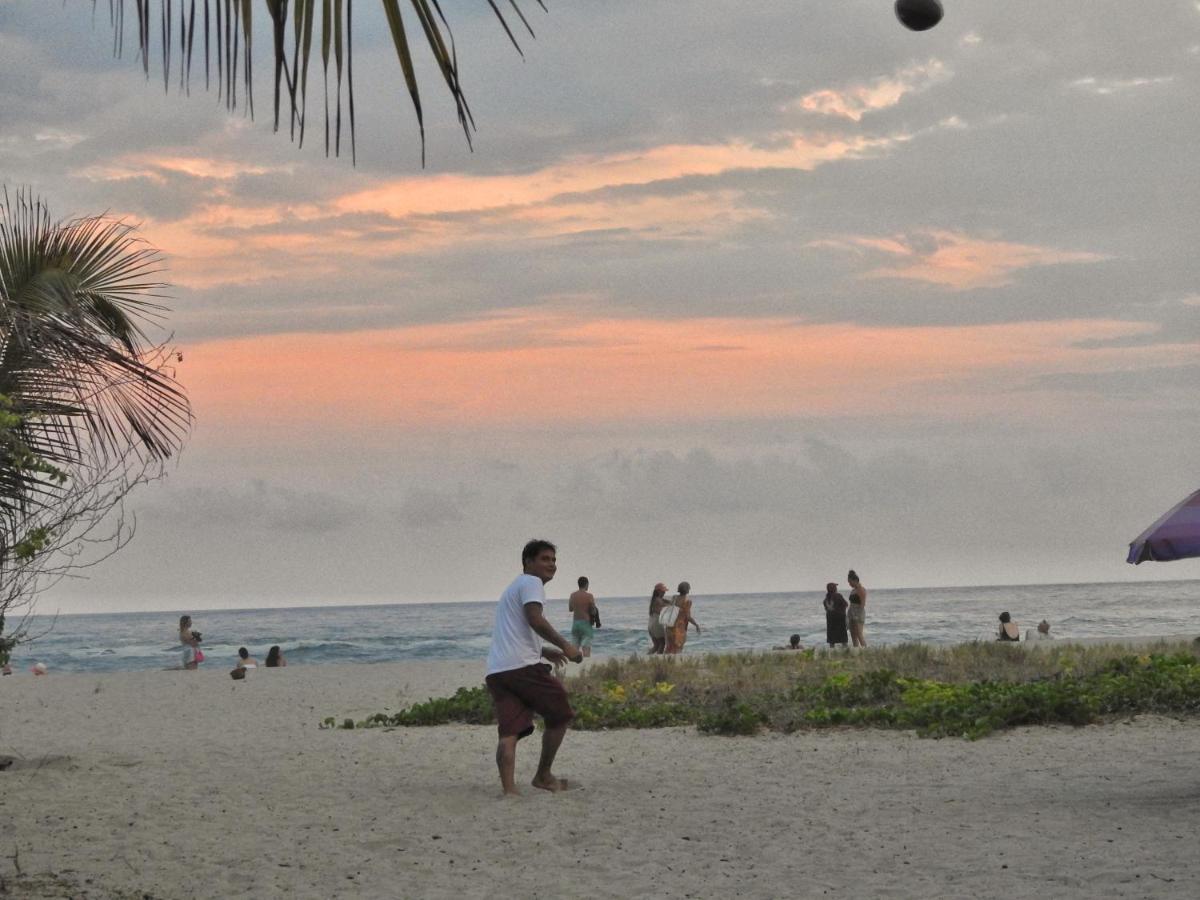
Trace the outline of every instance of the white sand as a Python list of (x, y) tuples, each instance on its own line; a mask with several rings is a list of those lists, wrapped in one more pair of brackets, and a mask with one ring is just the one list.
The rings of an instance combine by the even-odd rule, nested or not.
[[(553, 796), (529, 788), (520, 800), (499, 799), (490, 726), (329, 732), (316, 726), (327, 715), (360, 717), (479, 682), (479, 664), (401, 663), (259, 670), (234, 683), (223, 670), (11, 677), (0, 680), (0, 753), (22, 757), (0, 777), (0, 874), (14, 896), (199, 898), (568, 897), (1188, 897), (1200, 896), (1200, 722), (1152, 718), (1095, 727), (1023, 729), (975, 742), (923, 740), (903, 733), (851, 731), (733, 739), (701, 736), (690, 729), (567, 734), (558, 769), (587, 783), (579, 792)], [(521, 744), (517, 773), (526, 784), (536, 763), (537, 737)]]

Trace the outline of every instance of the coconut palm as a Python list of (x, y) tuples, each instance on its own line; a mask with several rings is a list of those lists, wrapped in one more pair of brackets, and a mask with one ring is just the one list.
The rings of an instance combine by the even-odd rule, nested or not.
[[(346, 110), (352, 158), (354, 154), (353, 0), (263, 0), (273, 30), (274, 127), (278, 131), (285, 92), (290, 113), (290, 134), (303, 144), (309, 69), (315, 40), (320, 52), (324, 86), (325, 153), (332, 147), (335, 154), (340, 152), (343, 116), (342, 85), (346, 87)], [(240, 84), (243, 101), (253, 115), (253, 0), (159, 0), (157, 22), (149, 0), (132, 0), (136, 13), (137, 45), (144, 70), (148, 76), (154, 38), (160, 43), (164, 86), (169, 87), (177, 64), (179, 87), (190, 90), (194, 49), (203, 49), (205, 89), (215, 85), (229, 108), (237, 107)], [(424, 117), (409, 38), (410, 27), (417, 24), (456, 106), (457, 115), (469, 143), (474, 124), (459, 77), (456, 48), (439, 0), (407, 0), (411, 10), (406, 18), (400, 0), (379, 0), (418, 122), (424, 159)], [(532, 36), (533, 32), (517, 0), (474, 0), (487, 3), (517, 51), (522, 51), (501, 6)], [(121, 53), (125, 29), (125, 0), (108, 0), (116, 53)], [(330, 65), (334, 75), (332, 120), (330, 106)], [(545, 0), (533, 0), (545, 10)]]
[(63, 476), (80, 463), (134, 458), (164, 461), (178, 452), (191, 425), (190, 407), (182, 387), (163, 369), (144, 328), (164, 312), (157, 300), (161, 285), (153, 280), (160, 257), (136, 237), (131, 226), (105, 217), (92, 217), (56, 224), (40, 201), (21, 193), (13, 201), (5, 190), (0, 208), (0, 406), (2, 446), (0, 450), (0, 560), (22, 538), (22, 526), (31, 510), (53, 503)]

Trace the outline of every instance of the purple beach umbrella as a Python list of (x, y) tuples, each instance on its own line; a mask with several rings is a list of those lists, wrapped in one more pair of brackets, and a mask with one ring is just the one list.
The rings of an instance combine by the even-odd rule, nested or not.
[(1200, 489), (1186, 498), (1166, 513), (1131, 543), (1127, 563), (1138, 564), (1147, 561), (1168, 561), (1186, 558), (1200, 557)]

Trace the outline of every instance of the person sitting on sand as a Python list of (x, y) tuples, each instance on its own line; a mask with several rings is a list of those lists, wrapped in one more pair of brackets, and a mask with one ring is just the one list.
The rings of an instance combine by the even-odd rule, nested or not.
[(679, 583), (677, 595), (671, 600), (671, 605), (678, 608), (678, 613), (673, 624), (669, 626), (664, 626), (666, 641), (665, 654), (677, 654), (681, 652), (687, 639), (687, 628), (689, 624), (695, 627), (698, 635), (702, 632), (699, 623), (691, 616), (692, 604), (690, 597), (690, 584), (686, 581)]
[(786, 646), (779, 646), (772, 649), (787, 651), (804, 650), (800, 643), (800, 634), (792, 634), (789, 639), (789, 644)]
[(1005, 611), (1000, 614), (999, 619), (1000, 625), (997, 640), (1003, 642), (1017, 642), (1020, 638), (1020, 634), (1018, 625), (1012, 621), (1009, 612)]
[(192, 629), (192, 620), (190, 616), (182, 615), (179, 621), (179, 639), (183, 647), (183, 653), (182, 660), (184, 669), (191, 670), (197, 669), (203, 658), (199, 650), (201, 634)]
[(1036, 629), (1028, 629), (1025, 638), (1026, 641), (1051, 640), (1054, 638), (1050, 633), (1050, 625), (1047, 620), (1043, 619), (1038, 625)]
[(652, 655), (665, 653), (666, 637), (664, 627), (659, 619), (662, 609), (669, 604), (665, 596), (668, 590), (666, 584), (660, 582), (655, 585), (650, 598), (648, 632), (653, 646), (648, 652)]
[(12, 670), (11, 665), (6, 661), (0, 669), (0, 675), (7, 676), (12, 674)]
[(248, 650), (244, 647), (240, 647), (238, 651), (239, 658), (237, 664), (237, 668), (254, 669), (258, 668), (257, 660), (249, 656)]
[[(530, 540), (522, 550), (522, 572), (501, 594), (495, 609), (494, 626), (487, 661), (485, 682), (493, 702), (498, 728), (496, 762), (504, 795), (518, 795), (515, 783), (516, 752), (518, 741), (534, 732), (534, 713), (541, 714), (545, 725), (538, 768), (532, 782), (534, 787), (553, 792), (567, 790), (568, 783), (551, 772), (555, 756), (575, 715), (562, 682), (553, 676), (552, 667), (563, 667), (568, 660), (581, 664), (583, 653), (559, 633), (544, 616), (545, 586), (555, 575), (557, 568), (555, 545), (545, 540)], [(542, 646), (542, 639), (555, 646)]]
[(573, 616), (571, 631), (572, 642), (581, 649), (584, 657), (590, 657), (594, 633), (593, 622), (598, 621), (598, 612), (593, 594), (588, 591), (589, 579), (582, 576), (577, 579), (578, 589), (569, 596), (568, 607)]
[(269, 650), (265, 662), (265, 667), (286, 667), (287, 663), (281, 650), (278, 645), (273, 645)]

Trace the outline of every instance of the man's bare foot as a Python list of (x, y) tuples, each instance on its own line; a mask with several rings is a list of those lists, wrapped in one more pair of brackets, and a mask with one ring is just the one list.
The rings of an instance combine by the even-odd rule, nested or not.
[(502, 795), (503, 798), (516, 797), (520, 797), (521, 795), (519, 790), (515, 786), (511, 788), (503, 790)]
[(536, 776), (531, 783), (534, 787), (551, 792), (557, 792), (569, 790), (568, 780), (564, 778), (559, 778), (552, 776), (542, 777)]

